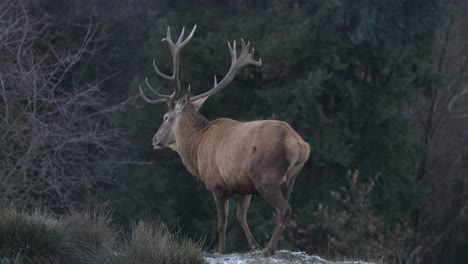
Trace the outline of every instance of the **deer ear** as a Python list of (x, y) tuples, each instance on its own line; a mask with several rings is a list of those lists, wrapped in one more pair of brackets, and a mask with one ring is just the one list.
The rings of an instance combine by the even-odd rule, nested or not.
[(191, 102), (193, 106), (194, 106), (197, 111), (198, 111), (203, 104), (209, 96), (205, 96), (207, 97), (203, 97), (198, 99)]
[(190, 92), (188, 92), (181, 98), (181, 102), (185, 105), (190, 102)]
[(186, 94), (178, 100), (173, 109), (177, 110), (178, 111), (182, 111), (189, 102), (190, 104), (190, 97), (188, 93)]

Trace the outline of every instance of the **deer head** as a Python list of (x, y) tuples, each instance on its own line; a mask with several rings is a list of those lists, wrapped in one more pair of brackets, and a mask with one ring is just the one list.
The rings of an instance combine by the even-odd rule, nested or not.
[(144, 93), (141, 86), (139, 87), (142, 98), (147, 102), (152, 104), (156, 104), (166, 102), (168, 110), (164, 115), (162, 124), (156, 133), (153, 138), (153, 145), (154, 149), (161, 149), (167, 147), (177, 151), (177, 146), (174, 131), (182, 114), (185, 107), (190, 103), (197, 111), (210, 96), (215, 94), (225, 87), (231, 82), (238, 71), (247, 65), (262, 66), (261, 58), (257, 61), (253, 59), (254, 49), (253, 47), (250, 53), (250, 41), (246, 44), (242, 38), (241, 43), (241, 50), (239, 56), (237, 56), (236, 40), (232, 46), (228, 41), (228, 45), (231, 57), (231, 65), (227, 73), (219, 83), (215, 75), (213, 88), (206, 92), (192, 97), (190, 95), (190, 84), (188, 87), (188, 92), (182, 97), (180, 96), (181, 92), (179, 76), (179, 56), (182, 49), (191, 39), (196, 29), (196, 24), (189, 35), (184, 39), (185, 26), (182, 30), (176, 43), (172, 41), (170, 27), (168, 27), (166, 37), (161, 40), (167, 42), (173, 59), (173, 72), (170, 76), (161, 72), (153, 60), (154, 69), (157, 75), (164, 79), (171, 81), (173, 86), (174, 92), (170, 95), (165, 95), (158, 92), (149, 84), (148, 78), (145, 79), (145, 83), (148, 89), (156, 95), (157, 99), (149, 99)]

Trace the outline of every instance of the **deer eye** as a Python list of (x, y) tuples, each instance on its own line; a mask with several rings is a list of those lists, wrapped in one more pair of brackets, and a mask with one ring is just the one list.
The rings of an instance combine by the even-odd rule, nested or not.
[(163, 119), (165, 123), (168, 119), (168, 116), (166, 114), (163, 118)]

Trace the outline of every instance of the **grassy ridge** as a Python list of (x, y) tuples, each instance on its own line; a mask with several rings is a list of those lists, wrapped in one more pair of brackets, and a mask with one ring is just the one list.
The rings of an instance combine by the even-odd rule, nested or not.
[(75, 211), (59, 219), (48, 214), (37, 211), (31, 213), (21, 212), (10, 209), (0, 209), (0, 264), (11, 263), (66, 263), (70, 264), (93, 263), (179, 263), (204, 263), (201, 253), (202, 243), (183, 238), (179, 238), (176, 234), (172, 234), (164, 224), (152, 222), (139, 222), (134, 224), (132, 230), (128, 233), (121, 232), (119, 228), (112, 225), (109, 215), (105, 212)]

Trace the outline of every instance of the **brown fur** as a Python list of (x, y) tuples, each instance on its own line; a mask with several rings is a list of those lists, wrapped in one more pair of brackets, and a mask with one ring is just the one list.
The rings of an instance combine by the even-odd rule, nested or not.
[(273, 254), (283, 229), (285, 220), (290, 210), (287, 200), (291, 193), (295, 178), (309, 156), (309, 146), (286, 122), (270, 120), (247, 122), (239, 122), (231, 119), (223, 118), (217, 119), (210, 122), (197, 112), (189, 102), (185, 107), (174, 131), (178, 153), (189, 172), (202, 180), (213, 193), (218, 209), (219, 252), (225, 254), (225, 237), (228, 201), (233, 194), (242, 194), (247, 196), (239, 200), (238, 213), (237, 217), (245, 232), (250, 245), (254, 248), (258, 246), (248, 228), (245, 218), (251, 194), (259, 194), (266, 200), (275, 207), (277, 218), (276, 226), (266, 252), (267, 256)]

